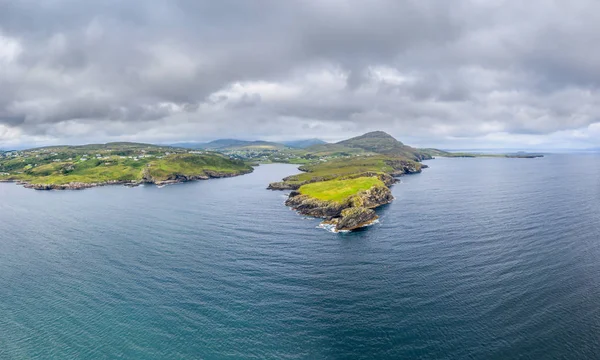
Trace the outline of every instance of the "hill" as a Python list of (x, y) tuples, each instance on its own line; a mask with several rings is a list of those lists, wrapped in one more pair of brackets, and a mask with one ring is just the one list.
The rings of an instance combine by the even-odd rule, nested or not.
[(109, 142), (111, 143), (99, 144), (73, 145), (68, 145), (48, 146), (22, 150), (24, 152), (31, 152), (35, 151), (48, 152), (73, 152), (82, 153), (96, 151), (132, 151), (134, 152), (143, 150), (150, 151), (163, 151), (174, 150), (175, 148), (171, 146), (164, 146), (145, 143), (125, 142)]
[(350, 148), (356, 148), (375, 153), (393, 156), (401, 156), (415, 161), (419, 161), (432, 158), (430, 155), (415, 148), (408, 146), (397, 140), (390, 135), (382, 131), (374, 131), (346, 140), (337, 143), (337, 145), (341, 145)]
[(373, 209), (392, 201), (393, 197), (389, 187), (396, 181), (394, 177), (406, 174), (418, 173), (427, 166), (418, 163), (422, 160), (432, 158), (431, 152), (426, 152), (406, 145), (383, 131), (372, 132), (333, 144), (311, 145), (303, 156), (308, 159), (313, 159), (312, 163), (299, 167), (303, 173), (286, 177), (283, 181), (270, 184), (268, 189), (279, 190), (292, 190), (285, 204), (305, 215), (326, 218), (322, 225), (332, 227), (337, 231), (353, 230), (374, 223), (378, 217)]
[(285, 145), (278, 143), (259, 140), (251, 141), (242, 140), (234, 139), (219, 139), (200, 145), (202, 146), (198, 148), (207, 149), (220, 151), (231, 150), (239, 150), (237, 149), (249, 150), (253, 149), (260, 150), (269, 150), (282, 149), (286, 147)]
[(419, 161), (433, 158), (429, 152), (407, 146), (390, 135), (382, 131), (371, 132), (332, 144), (324, 144), (311, 146), (305, 149), (309, 155), (320, 156), (350, 156), (376, 154), (400, 157), (415, 161)]
[(285, 148), (302, 149), (315, 145), (327, 144), (325, 141), (316, 138), (312, 139), (278, 142), (273, 142), (258, 140), (251, 141), (235, 139), (220, 139), (209, 142), (184, 142), (169, 144), (168, 146), (192, 149), (234, 150), (237, 149), (281, 149)]
[(0, 181), (18, 181), (29, 187), (42, 190), (55, 189), (77, 189), (112, 184), (138, 185), (142, 183), (164, 184), (220, 177), (228, 177), (251, 172), (252, 168), (241, 161), (231, 159), (218, 153), (208, 152), (197, 152), (189, 153), (186, 149), (135, 143), (109, 143), (78, 146), (56, 146), (32, 149), (10, 153), (0, 154)]

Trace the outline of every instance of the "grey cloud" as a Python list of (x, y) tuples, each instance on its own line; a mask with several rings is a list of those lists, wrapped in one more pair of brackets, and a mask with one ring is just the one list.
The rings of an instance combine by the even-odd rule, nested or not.
[[(0, 125), (16, 129), (23, 138), (39, 136), (72, 142), (99, 133), (108, 137), (160, 141), (233, 136), (296, 137), (300, 132), (310, 137), (333, 131), (341, 137), (376, 128), (434, 143), (450, 138), (480, 138), (496, 133), (540, 136), (587, 127), (599, 121), (600, 79), (598, 41), (600, 5), (591, 0), (575, 0), (568, 3), (537, 0), (525, 2), (459, 0), (452, 2), (444, 1), (376, 0), (368, 2), (349, 2), (341, 0), (178, 1), (54, 0), (45, 1), (20, 0), (0, 2)], [(0, 142), (18, 142), (13, 132), (1, 132), (14, 138), (0, 138)]]

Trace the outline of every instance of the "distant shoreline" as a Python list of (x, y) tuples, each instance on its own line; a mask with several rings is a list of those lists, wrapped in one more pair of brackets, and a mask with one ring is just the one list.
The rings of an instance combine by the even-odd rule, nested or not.
[(0, 180), (0, 183), (14, 183), (29, 189), (44, 191), (55, 190), (82, 190), (91, 188), (118, 185), (122, 185), (128, 187), (135, 187), (146, 184), (151, 185), (162, 186), (188, 182), (200, 181), (213, 179), (226, 178), (240, 176), (252, 173), (254, 169), (247, 171), (242, 171), (238, 173), (210, 173), (209, 175), (187, 176), (182, 175), (178, 176), (174, 179), (157, 181), (144, 181), (112, 180), (101, 182), (88, 183), (80, 182), (74, 182), (62, 184), (37, 184), (22, 180)]

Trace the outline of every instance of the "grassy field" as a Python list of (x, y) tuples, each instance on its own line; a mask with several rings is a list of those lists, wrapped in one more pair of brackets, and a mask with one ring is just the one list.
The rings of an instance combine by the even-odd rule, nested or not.
[(337, 180), (323, 181), (304, 185), (300, 187), (299, 192), (304, 195), (307, 195), (320, 200), (329, 201), (342, 202), (351, 196), (361, 191), (370, 189), (374, 186), (385, 186), (382, 181), (374, 177), (360, 177), (360, 178), (345, 180)]
[(137, 146), (130, 144), (113, 144), (109, 147), (102, 145), (97, 145), (82, 147), (58, 147), (28, 150), (22, 152), (15, 156), (0, 158), (0, 180), (20, 180), (35, 184), (46, 184), (61, 185), (71, 183), (100, 183), (112, 181), (140, 181), (145, 180), (162, 181), (173, 178), (179, 175), (188, 176), (201, 176), (211, 174), (241, 174), (251, 171), (251, 167), (240, 160), (232, 160), (225, 156), (215, 153), (188, 153), (183, 150), (175, 150), (167, 148), (154, 147), (143, 144)]
[(392, 173), (402, 164), (409, 164), (420, 169), (420, 164), (409, 160), (386, 156), (378, 155), (374, 156), (359, 156), (330, 160), (330, 161), (299, 167), (305, 172), (287, 177), (285, 181), (289, 183), (302, 183), (316, 179), (321, 179), (328, 180), (346, 176), (364, 173)]
[(165, 180), (174, 174), (178, 174), (188, 176), (197, 176), (206, 174), (208, 171), (213, 172), (231, 174), (245, 172), (251, 168), (240, 161), (233, 161), (222, 156), (212, 155), (179, 154), (156, 160), (148, 163), (148, 172), (155, 180)]

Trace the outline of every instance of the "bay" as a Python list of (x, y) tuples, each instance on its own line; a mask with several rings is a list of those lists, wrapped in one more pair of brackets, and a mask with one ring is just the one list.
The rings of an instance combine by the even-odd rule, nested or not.
[(295, 172), (294, 165), (265, 165), (244, 176), (168, 186), (128, 188), (115, 186), (76, 191), (37, 192), (11, 184), (0, 184), (0, 359), (266, 359), (348, 359), (353, 358), (460, 359), (579, 359), (600, 357), (600, 157), (596, 155), (552, 155), (539, 159), (434, 159), (422, 174), (404, 177), (392, 188), (396, 201), (378, 210), (380, 223), (359, 232), (336, 234), (317, 228), (319, 220), (303, 218), (284, 206), (285, 193), (265, 190), (267, 184)]

